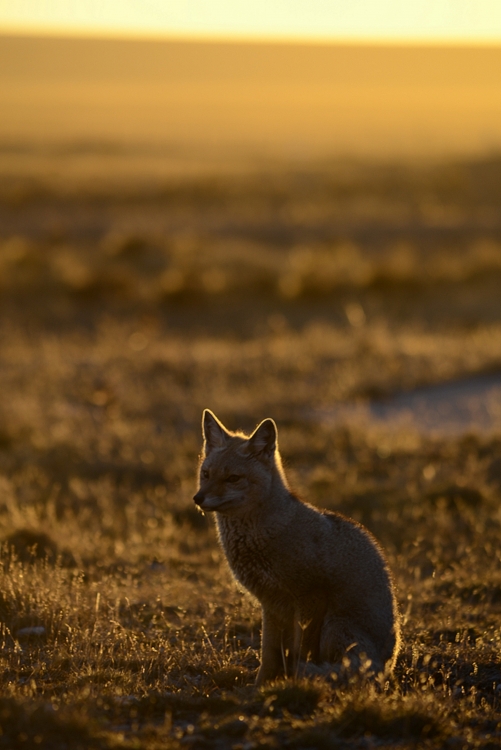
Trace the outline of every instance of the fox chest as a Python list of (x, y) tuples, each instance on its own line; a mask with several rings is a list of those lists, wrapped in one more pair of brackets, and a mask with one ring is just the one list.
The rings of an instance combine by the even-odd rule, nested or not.
[[(298, 593), (298, 586), (299, 582), (294, 575), (284, 550), (285, 540), (273, 538), (265, 534), (257, 536), (250, 527), (230, 524), (225, 518), (218, 520), (218, 528), (221, 543), (232, 571), (237, 580), (261, 602), (265, 600), (278, 602), (289, 601)], [(296, 578), (293, 586), (290, 582)]]

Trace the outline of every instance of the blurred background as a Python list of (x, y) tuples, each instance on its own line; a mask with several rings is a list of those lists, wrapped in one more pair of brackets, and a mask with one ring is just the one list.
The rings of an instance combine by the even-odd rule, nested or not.
[(412, 445), (424, 435), (500, 434), (501, 409), (501, 11), (494, 2), (424, 2), (408, 10), (392, 0), (373, 2), (268, 4), (196, 2), (182, 7), (161, 3), (24, 2), (0, 5), (0, 250), (3, 460), (8, 473), (22, 457), (54, 470), (60, 487), (100, 457), (102, 474), (130, 469), (180, 487), (192, 481), (201, 408), (209, 406), (231, 427), (250, 428), (267, 414), (296, 427), (360, 430), (386, 451), (405, 434)]

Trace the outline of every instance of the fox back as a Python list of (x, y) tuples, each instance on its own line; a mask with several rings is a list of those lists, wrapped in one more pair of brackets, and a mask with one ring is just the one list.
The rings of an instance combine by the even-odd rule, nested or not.
[(199, 472), (199, 488), (193, 500), (204, 511), (215, 512), (219, 538), (234, 576), (261, 604), (263, 616), (262, 649), (258, 683), (284, 675), (297, 674), (302, 668), (307, 674), (309, 665), (322, 665), (324, 670), (338, 670), (341, 666), (381, 673), (392, 669), (399, 649), (399, 629), (397, 608), (391, 576), (382, 552), (375, 540), (365, 528), (340, 514), (318, 510), (298, 499), (289, 489), (280, 458), (276, 426), (272, 419), (263, 420), (251, 436), (229, 432), (209, 410), (205, 410), (202, 424), (204, 443)]

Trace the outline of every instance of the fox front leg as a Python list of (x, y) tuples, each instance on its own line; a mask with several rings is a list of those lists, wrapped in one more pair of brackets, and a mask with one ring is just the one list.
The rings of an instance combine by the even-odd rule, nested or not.
[(262, 626), (261, 662), (256, 681), (258, 686), (266, 682), (285, 675), (290, 676), (292, 666), (294, 641), (294, 636), (292, 618), (290, 624), (263, 608)]

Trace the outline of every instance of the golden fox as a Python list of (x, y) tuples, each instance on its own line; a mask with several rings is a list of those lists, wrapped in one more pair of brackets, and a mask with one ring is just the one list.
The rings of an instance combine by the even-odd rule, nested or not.
[(202, 424), (204, 445), (200, 463), (199, 488), (193, 500), (204, 511), (215, 512), (219, 538), (234, 576), (260, 602), (262, 609), (262, 645), (257, 684), (283, 676), (295, 676), (302, 669), (308, 674), (308, 665), (332, 666), (332, 673), (342, 665), (351, 669), (369, 668), (374, 674), (387, 673), (393, 668), (400, 645), (399, 620), (392, 579), (386, 562), (376, 541), (364, 527), (338, 513), (318, 510), (297, 498), (289, 489), (278, 449), (277, 428), (273, 419), (264, 419), (250, 436), (228, 431), (210, 410), (204, 410)]

